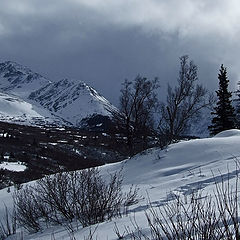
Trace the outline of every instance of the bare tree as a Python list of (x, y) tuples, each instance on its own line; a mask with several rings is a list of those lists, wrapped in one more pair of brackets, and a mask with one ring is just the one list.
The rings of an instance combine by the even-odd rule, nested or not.
[(212, 95), (207, 98), (207, 90), (201, 85), (196, 83), (198, 79), (197, 71), (197, 67), (192, 60), (189, 62), (187, 55), (180, 57), (180, 68), (178, 80), (178, 84), (174, 89), (168, 84), (167, 98), (166, 103), (162, 103), (160, 107), (161, 119), (160, 118), (159, 129), (161, 134), (168, 137), (169, 141), (172, 141), (175, 137), (179, 137), (182, 133), (183, 134), (192, 118), (199, 114), (202, 109), (211, 105), (213, 101)]
[(145, 137), (151, 130), (153, 126), (153, 112), (156, 107), (158, 102), (157, 97), (155, 90), (159, 87), (158, 83), (158, 79), (149, 80), (145, 77), (137, 76), (133, 82), (126, 79), (122, 85), (120, 100), (120, 113), (113, 113), (115, 121), (119, 127), (126, 135), (127, 139), (127, 144), (131, 149), (133, 138), (140, 137)]

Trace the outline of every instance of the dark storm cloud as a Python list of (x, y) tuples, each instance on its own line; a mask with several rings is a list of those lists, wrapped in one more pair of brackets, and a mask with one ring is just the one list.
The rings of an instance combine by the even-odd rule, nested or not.
[(163, 88), (168, 81), (175, 82), (178, 71), (178, 57), (188, 53), (198, 66), (200, 80), (211, 89), (215, 89), (217, 82), (216, 77), (220, 64), (224, 63), (228, 68), (233, 88), (238, 80), (239, 59), (239, 45), (240, 35), (239, 31), (240, 3), (236, 0), (167, 0), (121, 0), (117, 1), (106, 0), (1, 0), (0, 7), (0, 60), (14, 60), (31, 68), (53, 79), (68, 77), (79, 79), (85, 81), (93, 86), (113, 102), (117, 103), (121, 82), (126, 78), (133, 79), (138, 73), (151, 77), (159, 76)]

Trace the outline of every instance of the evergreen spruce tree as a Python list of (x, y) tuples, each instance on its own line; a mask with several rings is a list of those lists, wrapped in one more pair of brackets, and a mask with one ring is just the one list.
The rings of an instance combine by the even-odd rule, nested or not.
[(239, 86), (237, 91), (235, 92), (237, 96), (235, 109), (236, 113), (236, 124), (238, 129), (240, 129), (240, 82), (238, 82), (238, 86)]
[(211, 135), (214, 135), (222, 131), (234, 128), (235, 126), (235, 116), (234, 109), (232, 105), (232, 99), (231, 101), (232, 94), (228, 89), (229, 80), (227, 78), (227, 72), (226, 68), (222, 65), (221, 66), (219, 75), (218, 73), (219, 85), (219, 89), (220, 90), (216, 91), (218, 99), (216, 107), (214, 108), (214, 112), (210, 113), (216, 116), (212, 118), (212, 124), (209, 128)]

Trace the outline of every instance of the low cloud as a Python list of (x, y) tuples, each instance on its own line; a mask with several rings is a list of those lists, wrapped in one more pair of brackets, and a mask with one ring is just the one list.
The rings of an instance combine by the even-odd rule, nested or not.
[(117, 1), (107, 0), (30, 0), (1, 0), (0, 7), (0, 60), (14, 60), (26, 65), (52, 78), (70, 77), (83, 80), (91, 84), (116, 103), (121, 83), (125, 78), (132, 78), (139, 73), (152, 77), (159, 76), (163, 87), (168, 81), (175, 82), (178, 69), (178, 57), (185, 54), (189, 54), (199, 67), (199, 77), (211, 90), (216, 89), (218, 68), (222, 62), (228, 67), (232, 86), (235, 87), (239, 77), (238, 71), (240, 64), (238, 60), (240, 52), (239, 44), (240, 38), (239, 26), (240, 12), (240, 2), (236, 0), (167, 0), (121, 0)]

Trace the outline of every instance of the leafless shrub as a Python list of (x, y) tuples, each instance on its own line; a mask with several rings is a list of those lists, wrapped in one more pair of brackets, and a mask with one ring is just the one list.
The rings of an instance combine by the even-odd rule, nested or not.
[(148, 211), (146, 211), (146, 216), (149, 230), (148, 235), (139, 227), (136, 220), (132, 221), (133, 230), (127, 227), (129, 237), (134, 240), (147, 239), (161, 240), (165, 239), (170, 240), (174, 239), (179, 240), (229, 240), (236, 240), (240, 239), (239, 218), (238, 187), (238, 175), (237, 173), (235, 184), (231, 186), (229, 177), (226, 182), (222, 176), (221, 183), (215, 182), (215, 191), (213, 195), (203, 195), (200, 191), (192, 193), (189, 197), (176, 197), (174, 201), (159, 207), (155, 207), (150, 203), (150, 207)]
[(123, 233), (120, 233), (120, 231), (116, 223), (114, 223), (114, 233), (117, 235), (118, 239), (118, 240), (123, 239), (124, 239), (126, 231), (123, 231)]
[(79, 221), (85, 226), (91, 225), (105, 220), (109, 220), (113, 217), (120, 214), (120, 208), (123, 202), (121, 187), (122, 183), (122, 179), (121, 174), (117, 173), (110, 176), (109, 183), (104, 182), (97, 169), (89, 169), (82, 172), (81, 171), (78, 177), (82, 180), (78, 181), (82, 185), (78, 188), (78, 191), (75, 197), (77, 210), (77, 216)]
[[(229, 174), (226, 182), (224, 182), (223, 176), (220, 183), (215, 182), (216, 189), (215, 193), (215, 197), (218, 211), (219, 211), (220, 217), (221, 222), (223, 226), (225, 239), (231, 240), (236, 239), (236, 240), (240, 239), (239, 217), (239, 210), (240, 206), (239, 203), (238, 188), (239, 182), (238, 170), (236, 170), (236, 177), (235, 184), (233, 185), (230, 184)], [(239, 169), (239, 162), (237, 162), (237, 166)]]
[(10, 214), (8, 209), (6, 205), (5, 207), (5, 214), (2, 218), (0, 222), (0, 239), (6, 239), (7, 237), (16, 233), (16, 226), (17, 228), (16, 219), (16, 213), (14, 208), (11, 214)]
[(106, 220), (110, 220), (123, 214), (123, 209), (132, 204), (137, 203), (137, 188), (131, 187), (128, 193), (124, 194), (122, 191), (122, 184), (123, 178), (121, 172), (121, 170), (110, 175), (109, 180), (105, 182), (97, 168), (87, 169), (88, 170), (69, 172), (64, 172), (51, 176), (47, 176), (44, 178), (39, 180), (31, 187), (24, 187), (15, 193), (14, 197), (17, 211), (17, 218), (20, 224), (28, 230), (31, 231), (39, 231), (41, 228), (41, 223), (50, 224), (62, 224), (72, 229), (72, 221), (79, 221), (83, 227), (102, 222)]
[(43, 208), (41, 208), (42, 216), (44, 216), (46, 222), (53, 222), (59, 224), (65, 220), (72, 221), (74, 218), (74, 202), (70, 200), (71, 190), (70, 181), (71, 177), (69, 173), (65, 172), (61, 172), (53, 176), (47, 176), (44, 178), (37, 181), (33, 189), (35, 196), (40, 202), (44, 203)]
[(94, 236), (94, 235), (98, 227), (97, 225), (92, 231), (92, 228), (90, 227), (88, 236), (84, 236), (84, 240), (98, 240), (97, 235), (95, 239)]
[(25, 186), (14, 194), (14, 203), (16, 211), (17, 222), (30, 232), (36, 232), (40, 230), (41, 228), (39, 220), (41, 216), (38, 206), (38, 202), (34, 191), (33, 188), (29, 187), (30, 186)]
[(136, 186), (132, 185), (130, 188), (129, 192), (126, 195), (126, 197), (124, 205), (126, 206), (130, 206), (135, 204), (138, 203), (139, 198), (138, 197), (138, 190), (139, 190)]

